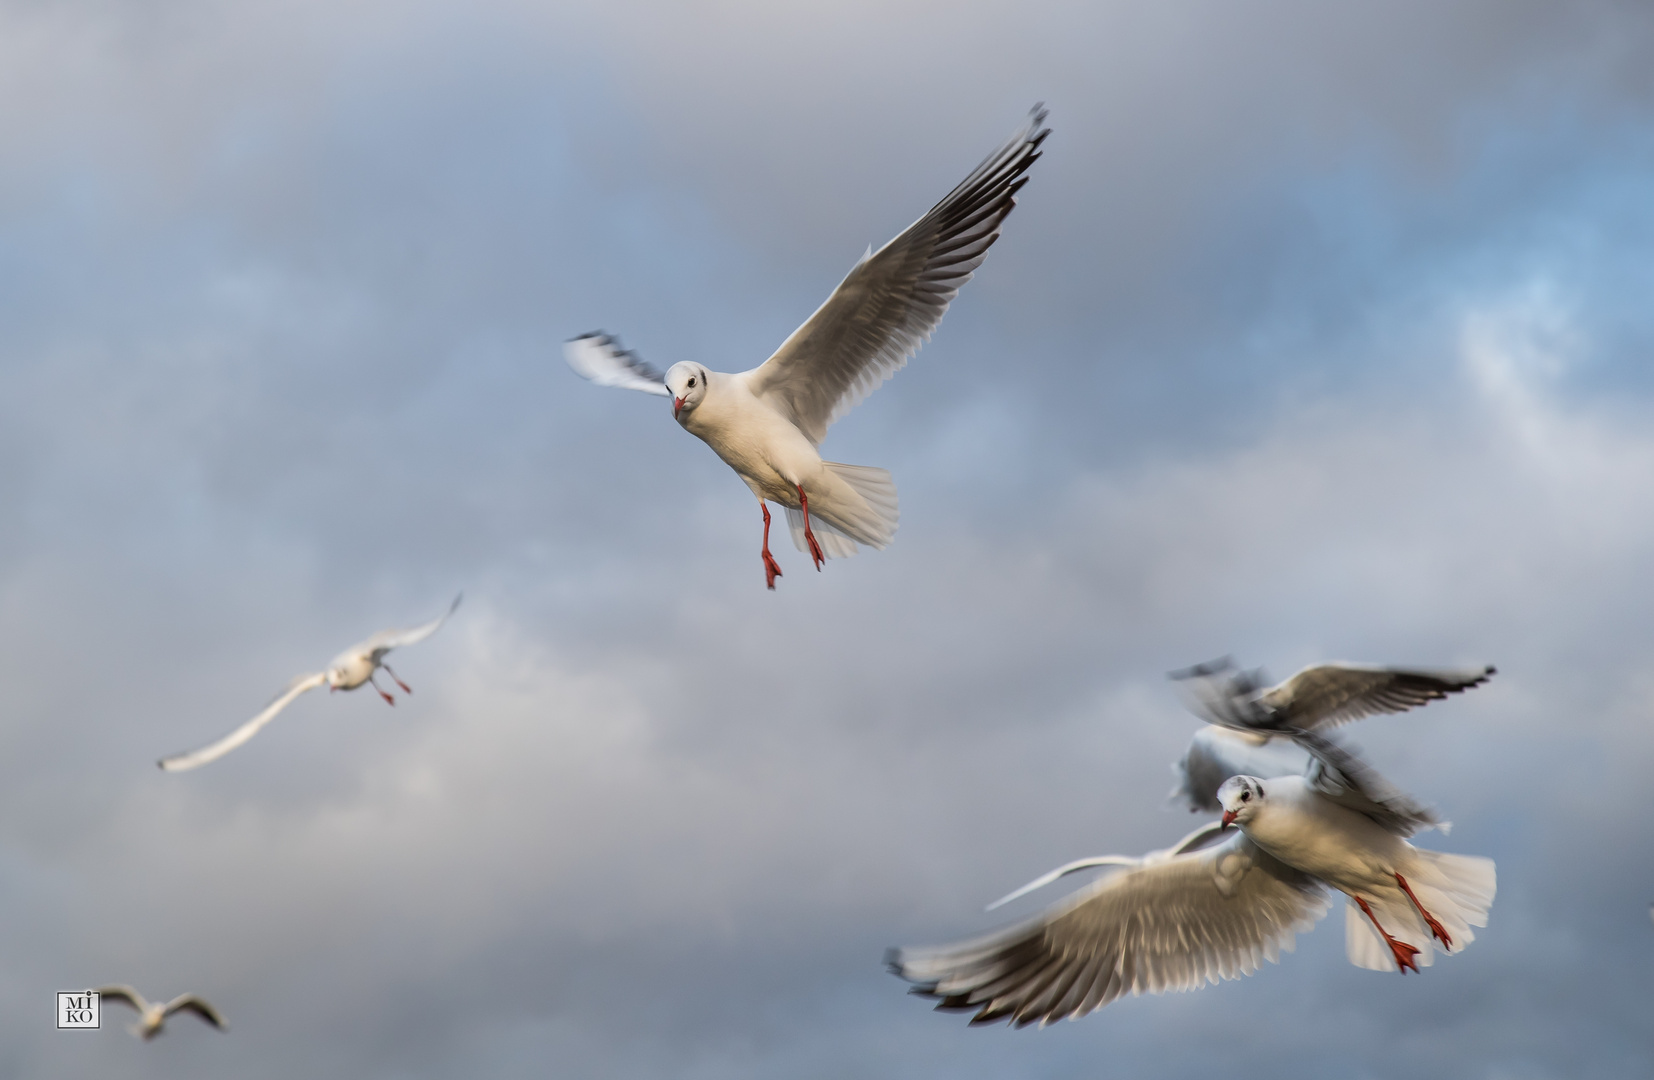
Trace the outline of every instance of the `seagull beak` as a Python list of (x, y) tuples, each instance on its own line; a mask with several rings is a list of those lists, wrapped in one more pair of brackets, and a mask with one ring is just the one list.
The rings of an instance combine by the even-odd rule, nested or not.
[(1225, 810), (1221, 817), (1221, 828), (1226, 829), (1232, 825), (1236, 818), (1236, 813), (1231, 810)]
[(673, 409), (674, 417), (676, 417), (684, 403), (684, 398), (675, 396)]

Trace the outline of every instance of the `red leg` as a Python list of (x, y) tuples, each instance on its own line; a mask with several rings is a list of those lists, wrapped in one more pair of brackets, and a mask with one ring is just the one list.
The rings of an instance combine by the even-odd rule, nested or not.
[(1442, 924), (1425, 909), (1412, 891), (1405, 878), (1398, 872), (1394, 874), (1398, 884), (1426, 922), (1434, 937), (1440, 940), (1445, 950), (1449, 952), (1452, 946), (1452, 941)]
[(808, 501), (802, 485), (795, 485), (800, 497), (805, 528), (805, 535), (815, 567), (819, 572), (825, 560), (825, 556), (810, 527)]
[(1419, 970), (1413, 958), (1419, 952), (1417, 948), (1393, 938), (1378, 922), (1367, 902), (1357, 895), (1355, 901), (1390, 947), (1399, 970), (1403, 975), (1411, 968), (1416, 974)]
[(370, 672), (369, 681), (373, 687), (388, 704), (394, 706), (395, 702), (394, 698), (389, 694), (379, 687), (373, 676)]
[(412, 691), (410, 687), (400, 679), (388, 665), (381, 663), (380, 665), (393, 679), (404, 692), (411, 695)]
[(766, 587), (773, 591), (775, 587), (774, 583), (776, 578), (783, 575), (780, 567), (773, 557), (768, 546), (768, 539), (771, 522), (771, 515), (766, 504), (761, 499), (761, 507), (763, 514), (764, 529), (761, 555), (766, 574)]

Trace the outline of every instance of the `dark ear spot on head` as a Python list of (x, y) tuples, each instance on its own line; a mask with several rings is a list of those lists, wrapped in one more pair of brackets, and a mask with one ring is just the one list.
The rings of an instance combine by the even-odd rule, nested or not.
[(1256, 785), (1258, 797), (1263, 798), (1265, 795), (1265, 793), (1261, 783)]

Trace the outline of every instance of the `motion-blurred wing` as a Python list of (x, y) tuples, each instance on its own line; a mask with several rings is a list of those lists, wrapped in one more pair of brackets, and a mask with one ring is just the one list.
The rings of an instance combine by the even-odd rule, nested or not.
[(350, 652), (363, 652), (368, 654), (376, 661), (393, 649), (415, 644), (427, 638), (436, 632), (461, 604), (463, 593), (457, 595), (447, 611), (434, 620), (413, 628), (384, 630), (375, 634)]
[(210, 1025), (221, 1030), (227, 1030), (227, 1024), (214, 1007), (204, 999), (194, 994), (184, 994), (170, 1001), (163, 1010), (163, 1015), (168, 1016), (181, 1011), (193, 1012)]
[(1316, 732), (1300, 731), (1292, 737), (1311, 754), (1312, 761), (1305, 775), (1307, 785), (1335, 803), (1365, 815), (1393, 833), (1407, 838), (1426, 828), (1438, 828), (1445, 832), (1451, 827), (1433, 811), (1402, 792), (1360, 758), (1356, 752)]
[(969, 280), (996, 239), (1044, 139), (1046, 111), (1037, 105), (1023, 126), (935, 207), (878, 251), (864, 256), (823, 304), (763, 365), (745, 374), (750, 390), (793, 421), (813, 443), (820, 444), (829, 425), (902, 367), (930, 336), (961, 286)]
[(637, 390), (660, 396), (671, 396), (664, 383), (664, 376), (634, 353), (621, 348), (618, 339), (597, 331), (570, 340), (564, 344), (564, 359), (575, 372), (600, 385)]
[(1497, 670), (1491, 665), (1465, 669), (1414, 669), (1336, 662), (1307, 667), (1281, 684), (1258, 695), (1257, 702), (1287, 726), (1303, 729), (1325, 729), (1371, 715), (1402, 712), (1485, 683)]
[(1070, 862), (1032, 881), (1009, 894), (987, 905), (984, 910), (991, 911), (1063, 877), (1081, 870), (1104, 866), (1136, 867), (1148, 862), (1194, 851), (1206, 846), (1221, 836), (1224, 827), (1213, 821), (1191, 832), (1172, 848), (1140, 858), (1113, 855), (1090, 857)]
[(1217, 789), (1232, 776), (1247, 775), (1263, 778), (1303, 774), (1310, 760), (1306, 752), (1287, 736), (1207, 724), (1195, 732), (1183, 757), (1171, 767), (1179, 782), (1169, 795), (1172, 800), (1186, 806), (1193, 812), (1221, 813), (1222, 807), (1216, 796)]
[(228, 735), (202, 749), (161, 759), (157, 764), (165, 771), (187, 771), (214, 761), (250, 740), (264, 726), (273, 719), (289, 704), (300, 695), (325, 683), (326, 679), (324, 672), (296, 677), (289, 687), (256, 716)]
[(98, 988), (94, 992), (100, 995), (101, 999), (122, 1002), (135, 1009), (141, 1014), (148, 1004), (141, 994), (132, 987), (124, 984), (116, 984)]
[(1033, 919), (969, 942), (942, 947), (893, 949), (885, 957), (891, 972), (915, 984), (912, 992), (939, 999), (938, 1010), (975, 1010), (973, 1025), (1009, 1017), (1016, 1026), (1080, 1017), (1126, 994), (1189, 990), (1208, 982), (1244, 976), (1293, 946), (1295, 933), (1307, 929), (1328, 910), (1328, 901), (1316, 880), (1285, 866), (1238, 834), (1225, 843), (1111, 875), (1074, 894)]

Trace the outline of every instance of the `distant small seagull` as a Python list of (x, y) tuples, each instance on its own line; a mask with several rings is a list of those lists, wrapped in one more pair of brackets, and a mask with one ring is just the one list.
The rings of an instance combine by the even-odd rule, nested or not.
[(393, 649), (417, 643), (431, 636), (459, 606), (463, 594), (455, 598), (447, 612), (431, 622), (409, 629), (384, 630), (337, 655), (325, 671), (295, 677), (284, 691), (256, 716), (223, 738), (201, 749), (161, 759), (157, 764), (165, 771), (186, 771), (214, 761), (248, 741), (297, 697), (310, 690), (326, 685), (333, 691), (354, 689), (369, 683), (388, 704), (395, 705), (394, 697), (377, 684), (374, 675), (382, 667), (405, 693), (412, 693), (411, 688), (398, 677), (383, 658)]
[[(972, 1025), (1008, 1019), (1017, 1026), (1078, 1018), (1124, 995), (1186, 990), (1248, 974), (1293, 948), (1296, 933), (1309, 929), (1328, 909), (1325, 885), (1347, 893), (1346, 948), (1350, 962), (1368, 969), (1414, 971), (1431, 962), (1431, 941), (1460, 950), (1473, 940), (1472, 926), (1483, 926), (1497, 886), (1492, 860), (1416, 849), (1402, 838), (1437, 820), (1329, 739), (1309, 734), (1315, 765), (1307, 775), (1262, 780), (1241, 776), (1226, 781), (1219, 794), (1225, 812), (1217, 828), (1240, 827), (1227, 837), (1215, 837), (1211, 828), (1196, 831), (1168, 853), (1115, 863), (1125, 868), (1091, 884), (1031, 919), (973, 940), (941, 947), (892, 949), (885, 956), (891, 972), (915, 984), (912, 993), (939, 999), (938, 1009), (973, 1011)], [(1029, 887), (1053, 880), (1060, 870)]]
[(663, 376), (605, 332), (586, 334), (565, 344), (565, 359), (575, 371), (596, 383), (673, 397), (673, 416), (736, 471), (760, 500), (764, 526), (761, 556), (768, 588), (782, 572), (768, 548), (770, 514), (765, 500), (785, 507), (795, 546), (810, 555), (818, 571), (825, 558), (853, 556), (858, 543), (881, 549), (889, 545), (899, 522), (896, 490), (887, 470), (823, 461), (817, 449), (830, 425), (902, 367), (932, 334), (955, 295), (986, 258), (1047, 135), (1046, 110), (1036, 105), (1025, 125), (929, 212), (875, 253), (870, 248), (822, 306), (759, 367), (736, 374), (717, 372), (693, 362), (677, 362)]
[(148, 1002), (136, 989), (126, 985), (113, 985), (100, 988), (96, 991), (104, 1001), (113, 1000), (123, 1002), (137, 1010), (140, 1019), (128, 1030), (147, 1041), (153, 1038), (163, 1030), (166, 1018), (180, 1011), (193, 1012), (210, 1025), (222, 1031), (227, 1030), (227, 1024), (215, 1008), (203, 998), (193, 994), (181, 995), (164, 1004)]
[(1288, 733), (1295, 730), (1324, 731), (1368, 715), (1401, 712), (1483, 684), (1497, 672), (1491, 665), (1460, 669), (1434, 669), (1390, 667), (1334, 661), (1307, 667), (1278, 685), (1267, 687), (1262, 671), (1238, 671), (1228, 657), (1169, 674), (1189, 687), (1192, 709), (1210, 723), (1195, 733), (1183, 758), (1172, 767), (1179, 782), (1169, 795), (1195, 812), (1220, 812), (1216, 791), (1227, 778), (1238, 775), (1277, 776), (1301, 772), (1309, 765), (1309, 756), (1292, 742)]

